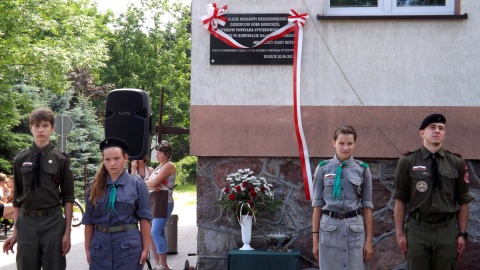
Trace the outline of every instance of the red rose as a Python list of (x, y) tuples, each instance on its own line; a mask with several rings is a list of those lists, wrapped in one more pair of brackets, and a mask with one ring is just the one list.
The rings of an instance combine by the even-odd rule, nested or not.
[(229, 199), (232, 201), (234, 201), (236, 196), (235, 197), (235, 193), (233, 193), (229, 195)]
[(225, 187), (224, 190), (224, 192), (228, 194), (230, 192), (230, 188), (229, 187)]
[(249, 191), (251, 191), (255, 189), (253, 188), (255, 187), (251, 186), (249, 187)]
[(243, 187), (247, 187), (248, 183), (246, 182), (244, 182), (242, 183)]
[(241, 190), (241, 188), (238, 184), (235, 188), (237, 192), (240, 192)]
[(263, 186), (261, 186), (260, 190), (263, 194), (265, 192), (266, 188)]
[(255, 190), (251, 190), (250, 193), (253, 198), (256, 197), (256, 193)]

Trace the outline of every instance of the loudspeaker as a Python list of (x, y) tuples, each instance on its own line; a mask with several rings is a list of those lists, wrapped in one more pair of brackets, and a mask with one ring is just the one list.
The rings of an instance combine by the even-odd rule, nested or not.
[(106, 102), (105, 121), (105, 138), (114, 137), (125, 140), (129, 146), (127, 152), (131, 160), (143, 159), (146, 156), (150, 156), (151, 130), (151, 110), (149, 96), (145, 91), (137, 89), (115, 89), (108, 93)]

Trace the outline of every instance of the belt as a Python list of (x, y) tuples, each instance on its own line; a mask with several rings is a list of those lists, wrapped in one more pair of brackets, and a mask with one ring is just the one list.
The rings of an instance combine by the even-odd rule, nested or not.
[(362, 214), (361, 213), (360, 209), (358, 209), (353, 211), (352, 211), (344, 213), (345, 212), (336, 212), (327, 210), (323, 210), (323, 214), (324, 214), (333, 218), (339, 219), (352, 218)]
[(435, 214), (429, 215), (418, 212), (411, 212), (410, 211), (409, 216), (415, 220), (425, 223), (432, 224), (438, 224), (446, 222), (452, 219), (455, 215), (455, 213), (445, 214)]
[(61, 211), (61, 206), (60, 205), (44, 210), (36, 210), (38, 211), (33, 210), (21, 209), (21, 214), (24, 216), (37, 218), (42, 217), (48, 216), (59, 212)]
[(104, 226), (97, 225), (95, 226), (96, 230), (104, 233), (108, 233), (123, 232), (131, 229), (135, 229), (138, 228), (138, 223), (133, 223), (135, 224), (130, 224), (122, 226), (116, 226), (112, 227)]

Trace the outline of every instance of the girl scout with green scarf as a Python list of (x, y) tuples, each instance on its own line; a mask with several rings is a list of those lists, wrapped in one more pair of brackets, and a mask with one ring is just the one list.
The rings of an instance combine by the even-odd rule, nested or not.
[(85, 226), (85, 248), (88, 262), (91, 270), (99, 269), (104, 270), (131, 270), (135, 269), (141, 270), (146, 260), (150, 243), (150, 222), (152, 216), (149, 204), (148, 190), (144, 182), (137, 178), (130, 175), (124, 168), (128, 158), (126, 151), (128, 146), (125, 141), (115, 138), (108, 138), (101, 142), (100, 147), (103, 158), (103, 163), (93, 179), (89, 184), (86, 196), (86, 212), (82, 221)]
[(336, 153), (332, 159), (321, 161), (315, 170), (312, 203), (313, 209), (312, 224), (313, 246), (313, 255), (320, 263), (320, 269), (325, 270), (347, 269), (352, 270), (362, 270), (366, 268), (373, 255), (372, 236), (373, 219), (372, 214), (373, 207), (372, 198), (372, 179), (370, 170), (367, 164), (353, 158), (352, 153), (354, 149), (357, 136), (353, 126), (341, 126), (334, 132), (333, 143)]

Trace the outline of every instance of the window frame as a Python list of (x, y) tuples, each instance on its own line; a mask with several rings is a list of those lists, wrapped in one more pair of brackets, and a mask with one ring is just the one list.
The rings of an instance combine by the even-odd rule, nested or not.
[(378, 0), (378, 7), (349, 7), (343, 8), (339, 7), (333, 8), (330, 7), (331, 0), (325, 0), (325, 15), (328, 16), (379, 16), (424, 15), (455, 15), (456, 0), (446, 0), (445, 6), (429, 6), (407, 7), (397, 7), (397, 0)]

